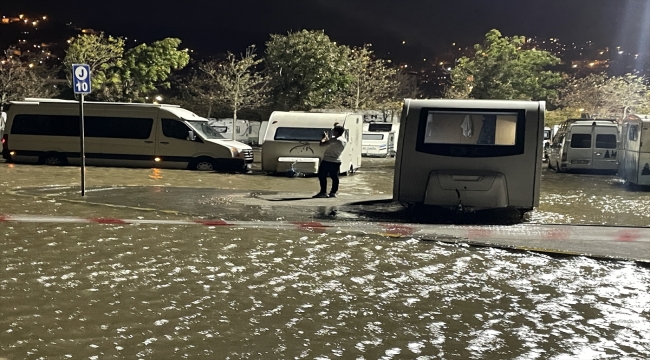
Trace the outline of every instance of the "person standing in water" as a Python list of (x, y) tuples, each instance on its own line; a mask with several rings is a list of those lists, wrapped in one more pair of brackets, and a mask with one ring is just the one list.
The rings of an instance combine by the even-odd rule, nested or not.
[[(318, 176), (320, 187), (320, 192), (312, 197), (316, 198), (322, 198), (337, 197), (337, 194), (339, 186), (339, 176), (341, 161), (341, 155), (347, 143), (347, 142), (343, 136), (345, 129), (336, 122), (332, 132), (333, 138), (330, 139), (326, 131), (324, 132), (319, 146), (327, 146), (320, 164), (318, 171)], [(328, 195), (327, 191), (327, 181), (328, 175), (332, 180), (332, 186)]]

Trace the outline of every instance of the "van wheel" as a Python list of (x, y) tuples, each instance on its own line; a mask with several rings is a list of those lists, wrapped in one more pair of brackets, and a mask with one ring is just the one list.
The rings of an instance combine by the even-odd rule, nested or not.
[(61, 154), (52, 152), (53, 153), (48, 153), (42, 156), (39, 162), (42, 164), (53, 166), (57, 166), (66, 165), (67, 163), (67, 159), (62, 155)]
[(215, 163), (213, 159), (211, 158), (205, 157), (201, 157), (196, 159), (190, 164), (189, 168), (193, 170), (204, 171), (214, 171), (215, 169)]

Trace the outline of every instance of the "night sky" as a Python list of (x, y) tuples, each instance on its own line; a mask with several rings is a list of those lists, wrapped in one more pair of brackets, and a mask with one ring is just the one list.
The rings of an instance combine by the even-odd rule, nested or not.
[(323, 29), (333, 40), (343, 44), (354, 45), (372, 43), (379, 54), (391, 53), (390, 57), (405, 59), (432, 56), (448, 48), (452, 42), (468, 45), (479, 42), (489, 29), (496, 28), (506, 35), (556, 37), (565, 43), (590, 40), (601, 46), (622, 46), (628, 51), (645, 53), (649, 43), (650, 0), (387, 0), (240, 0), (228, 1), (214, 0), (150, 1), (144, 2), (117, 0), (105, 1), (69, 2), (75, 5), (61, 5), (61, 1), (35, 1), (23, 0), (1, 5), (3, 15), (12, 15), (20, 13), (47, 14), (56, 19), (104, 31), (108, 34), (133, 38), (146, 42), (167, 37), (178, 37), (184, 41), (184, 45), (204, 54), (213, 54), (228, 51), (239, 52), (251, 44), (263, 45), (271, 33), (282, 33), (303, 29)]

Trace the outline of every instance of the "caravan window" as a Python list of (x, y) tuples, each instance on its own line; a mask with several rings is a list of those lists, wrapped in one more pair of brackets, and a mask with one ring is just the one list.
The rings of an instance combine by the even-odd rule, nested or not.
[(544, 140), (550, 140), (551, 138), (551, 130), (544, 130)]
[(424, 143), (447, 144), (465, 144), (488, 145), (514, 145), (516, 140), (517, 118), (517, 113), (482, 113), (468, 112), (464, 113), (452, 112), (430, 112), (427, 117)]
[(370, 134), (364, 133), (362, 136), (362, 140), (383, 140), (384, 138), (384, 134), (379, 133), (375, 134)]
[(526, 124), (525, 110), (504, 110), (482, 109), (471, 110), (463, 109), (423, 109), (420, 114), (420, 121), (416, 147), (417, 151), (442, 155), (464, 157), (486, 157), (516, 155), (524, 153), (525, 128)]
[(368, 127), (368, 131), (373, 132), (375, 131), (380, 132), (390, 132), (392, 129), (392, 123), (370, 123)]
[(638, 138), (638, 125), (631, 125), (629, 128), (629, 140), (634, 141), (636, 141)]
[(327, 132), (329, 137), (332, 138), (331, 129), (321, 128), (307, 128), (299, 127), (301, 128), (287, 127), (279, 127), (276, 131), (274, 138), (274, 140), (301, 141), (320, 141), (322, 138), (324, 132)]

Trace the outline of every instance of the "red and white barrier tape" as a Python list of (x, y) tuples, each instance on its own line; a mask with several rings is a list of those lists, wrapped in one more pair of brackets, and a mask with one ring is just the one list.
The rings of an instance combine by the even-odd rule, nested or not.
[(302, 230), (321, 232), (336, 232), (341, 231), (351, 233), (378, 234), (383, 236), (425, 238), (435, 240), (452, 240), (479, 241), (485, 243), (492, 241), (556, 241), (569, 240), (574, 241), (635, 242), (650, 242), (650, 227), (627, 227), (591, 226), (524, 224), (508, 226), (477, 226), (412, 224), (371, 222), (342, 222), (336, 221), (326, 222), (250, 221), (205, 220), (161, 220), (102, 218), (88, 218), (57, 216), (17, 215), (0, 215), (0, 222), (33, 223), (77, 223), (113, 225), (201, 225), (209, 227)]

